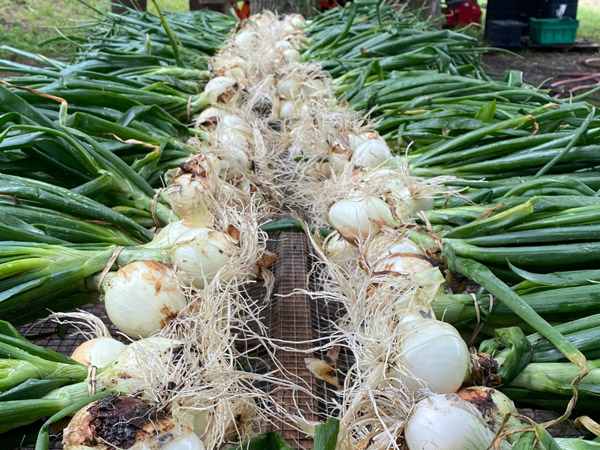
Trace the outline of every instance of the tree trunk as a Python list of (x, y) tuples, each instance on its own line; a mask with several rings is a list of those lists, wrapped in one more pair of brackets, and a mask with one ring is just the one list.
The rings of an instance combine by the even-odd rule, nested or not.
[(414, 11), (420, 11), (420, 16), (424, 19), (432, 19), (436, 23), (438, 28), (441, 28), (441, 0), (409, 0), (408, 4), (408, 8)]
[(128, 7), (133, 9), (137, 9), (142, 11), (146, 11), (147, 7), (147, 0), (113, 0), (111, 9), (113, 13), (119, 14), (125, 11), (124, 7)]

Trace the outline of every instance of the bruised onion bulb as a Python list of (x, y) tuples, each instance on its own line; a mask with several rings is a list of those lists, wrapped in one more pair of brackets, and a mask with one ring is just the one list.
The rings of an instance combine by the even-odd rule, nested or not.
[(154, 261), (135, 261), (120, 268), (110, 280), (105, 289), (105, 304), (108, 317), (118, 330), (133, 338), (147, 337), (158, 331), (177, 315), (186, 305), (186, 300), (180, 289), (175, 271), (170, 267), (160, 262)]
[(376, 197), (357, 193), (335, 203), (330, 208), (328, 214), (329, 223), (339, 232), (342, 237), (352, 243), (356, 243), (359, 240), (378, 233), (382, 226), (393, 226), (395, 222), (388, 205), (382, 200)]
[(170, 415), (165, 413), (156, 405), (142, 399), (126, 396), (108, 396), (87, 405), (76, 413), (65, 430), (63, 436), (63, 450), (107, 450), (117, 448), (127, 448), (133, 450), (155, 449), (168, 450), (204, 450), (203, 444), (191, 428), (176, 422)]
[(231, 104), (236, 103), (239, 95), (238, 83), (235, 78), (229, 77), (221, 76), (213, 78), (206, 84), (204, 92), (208, 101), (213, 107), (221, 104)]
[(87, 366), (93, 366), (98, 368), (102, 368), (110, 363), (122, 352), (126, 345), (110, 337), (98, 337), (86, 341), (77, 347), (72, 353), (71, 358), (76, 361)]
[[(429, 397), (418, 402), (411, 413), (405, 428), (405, 439), (409, 450), (482, 450), (488, 448), (494, 440), (494, 434), (486, 425), (478, 411), (471, 405), (454, 394), (446, 395), (437, 394)], [(501, 450), (511, 448), (506, 442), (501, 442)]]
[(466, 344), (458, 332), (452, 325), (433, 319), (416, 319), (404, 323), (400, 326), (399, 333), (401, 341), (397, 350), (401, 356), (399, 367), (391, 370), (389, 374), (395, 378), (400, 379), (410, 391), (417, 392), (423, 388), (435, 393), (443, 394), (456, 392), (464, 381), (469, 376), (470, 366), (470, 355)]
[(375, 168), (387, 162), (392, 156), (390, 149), (385, 142), (375, 139), (368, 139), (356, 147), (353, 156), (353, 161), (355, 166), (363, 168)]
[(210, 107), (201, 112), (196, 121), (196, 125), (200, 128), (207, 130), (211, 130), (215, 128), (220, 120), (225, 116), (229, 114), (221, 109), (214, 107)]

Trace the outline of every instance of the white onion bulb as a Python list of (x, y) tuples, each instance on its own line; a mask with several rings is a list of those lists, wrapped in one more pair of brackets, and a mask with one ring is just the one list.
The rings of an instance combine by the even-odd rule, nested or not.
[(235, 78), (221, 76), (213, 78), (206, 84), (204, 92), (210, 104), (214, 106), (221, 104), (229, 104), (236, 103), (239, 92), (238, 89), (238, 85)]
[(408, 187), (404, 186), (403, 188), (398, 190), (396, 194), (410, 209), (414, 213), (420, 211), (428, 211), (434, 209), (434, 198), (420, 195), (418, 192), (412, 193)]
[(376, 133), (371, 132), (369, 133), (363, 133), (359, 135), (352, 133), (348, 133), (348, 140), (352, 151), (356, 150), (358, 146), (362, 144), (368, 140), (378, 140), (383, 142), (380, 136)]
[(306, 22), (303, 16), (299, 14), (294, 14), (290, 16), (291, 25), (292, 24), (295, 28), (299, 29), (303, 28), (305, 26)]
[(392, 155), (390, 150), (386, 143), (382, 141), (374, 139), (369, 139), (356, 147), (354, 151), (353, 160), (354, 165), (363, 168), (374, 168), (383, 164), (389, 160)]
[(279, 103), (279, 115), (278, 113), (279, 118), (286, 120), (293, 119), (296, 115), (296, 108), (295, 104), (291, 101), (285, 100), (285, 101)]
[(275, 45), (275, 48), (279, 50), (292, 49), (294, 48), (290, 42), (286, 40), (279, 40), (281, 41), (277, 41)]
[(401, 355), (401, 370), (392, 369), (389, 374), (403, 381), (408, 389), (413, 392), (418, 392), (422, 387), (436, 393), (453, 393), (457, 391), (468, 376), (470, 368), (470, 357), (468, 348), (458, 332), (452, 325), (433, 319), (416, 319), (401, 325), (399, 333), (402, 337), (398, 350)]
[(243, 50), (247, 51), (252, 49), (257, 46), (260, 40), (258, 33), (254, 32), (244, 31), (240, 31), (236, 36), (234, 41), (236, 46)]
[(215, 202), (202, 177), (197, 177), (188, 173), (186, 173), (174, 179), (172, 184), (170, 184), (164, 193), (172, 209), (177, 215), (177, 216), (200, 226), (211, 227), (213, 222), (213, 216), (211, 210), (211, 205)]
[(328, 215), (329, 223), (339, 232), (342, 237), (350, 242), (354, 243), (358, 240), (378, 233), (382, 226), (391, 226), (395, 223), (388, 205), (382, 200), (376, 197), (363, 195), (352, 195), (346, 199), (334, 203), (329, 210)]
[(183, 281), (201, 289), (208, 283), (213, 280), (218, 271), (229, 262), (235, 252), (236, 246), (235, 242), (229, 235), (214, 230), (202, 228), (193, 228), (179, 236), (176, 243), (169, 249), (171, 262), (180, 270), (180, 274)]
[(200, 113), (196, 122), (197, 126), (206, 129), (213, 129), (217, 124), (223, 117), (229, 114), (221, 109), (213, 107), (209, 107)]
[(431, 263), (430, 263), (419, 254), (402, 254), (400, 255), (396, 254), (380, 260), (375, 264), (374, 269), (375, 272), (392, 272), (400, 274), (406, 274), (408, 275), (417, 274), (433, 267)]
[(290, 62), (297, 62), (301, 61), (302, 58), (300, 53), (298, 50), (291, 48), (292, 49), (287, 49), (283, 51), (283, 53), (285, 61)]
[(348, 163), (349, 162), (347, 153), (345, 154), (330, 152), (328, 157), (328, 161), (330, 166), (334, 173), (341, 174)]
[[(434, 395), (419, 402), (412, 411), (405, 428), (405, 437), (407, 446), (411, 450), (484, 450), (494, 441), (494, 434), (486, 425), (478, 411), (471, 405), (461, 399), (456, 395)], [(503, 450), (511, 447), (504, 441), (501, 446)]]
[(180, 290), (178, 281), (174, 269), (160, 262), (152, 261), (136, 261), (120, 268), (108, 284), (105, 290), (105, 302), (107, 314), (117, 329), (133, 338), (146, 337), (158, 331), (186, 306), (185, 298)]
[(323, 246), (326, 256), (335, 263), (339, 263), (350, 259), (354, 260), (358, 260), (358, 253), (356, 248), (345, 240), (341, 236), (337, 231), (328, 235), (324, 242)]
[(301, 93), (301, 85), (297, 80), (293, 79), (285, 79), (278, 82), (277, 87), (279, 94), (287, 100), (292, 100), (299, 97)]
[(98, 368), (102, 368), (110, 363), (122, 352), (126, 345), (110, 337), (98, 337), (86, 341), (77, 347), (72, 353), (71, 358), (76, 361), (87, 366), (93, 366)]

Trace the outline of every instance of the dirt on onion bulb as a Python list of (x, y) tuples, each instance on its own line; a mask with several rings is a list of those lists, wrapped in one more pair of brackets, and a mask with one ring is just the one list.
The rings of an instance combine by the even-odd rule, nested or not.
[(198, 437), (191, 428), (178, 423), (169, 415), (160, 411), (158, 407), (142, 399), (126, 396), (108, 396), (92, 403), (78, 411), (71, 420), (63, 435), (63, 450), (108, 450), (117, 448), (121, 449), (140, 450), (158, 449), (163, 450), (203, 450), (204, 446)]
[(185, 297), (180, 289), (179, 282), (174, 269), (160, 262), (154, 261), (135, 261), (120, 268), (112, 277), (105, 288), (104, 300), (108, 317), (115, 326), (122, 332), (133, 338), (147, 337), (163, 328), (167, 323), (179, 314), (187, 305)]

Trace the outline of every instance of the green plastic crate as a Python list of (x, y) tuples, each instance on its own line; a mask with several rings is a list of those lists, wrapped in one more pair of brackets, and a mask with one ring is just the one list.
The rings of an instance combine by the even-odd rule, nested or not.
[(576, 38), (579, 21), (569, 17), (558, 19), (546, 19), (530, 18), (530, 34), (531, 40), (535, 43), (546, 45), (559, 44), (569, 44), (575, 42)]

